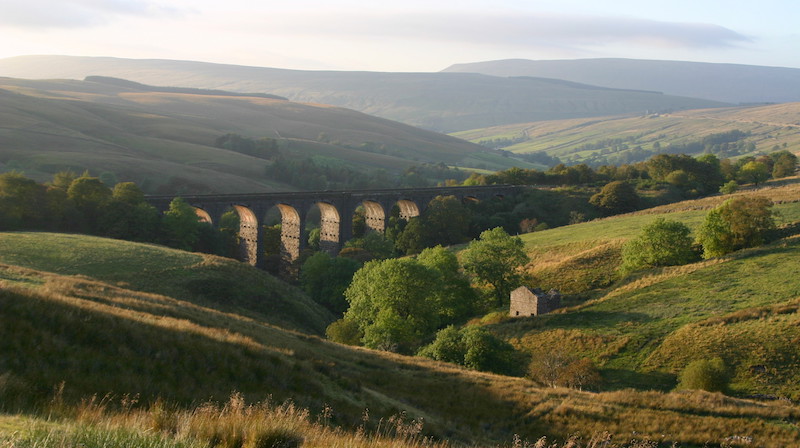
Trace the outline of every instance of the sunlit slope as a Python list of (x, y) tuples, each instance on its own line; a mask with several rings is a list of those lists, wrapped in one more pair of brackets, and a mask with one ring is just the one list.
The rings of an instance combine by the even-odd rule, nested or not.
[[(799, 435), (782, 421), (795, 418), (800, 411), (785, 403), (760, 404), (702, 394), (662, 394), (631, 391), (599, 394), (561, 389), (539, 389), (527, 380), (478, 373), (435, 362), (343, 346), (267, 323), (269, 313), (236, 312), (213, 303), (138, 291), (134, 283), (127, 287), (121, 279), (134, 277), (76, 259), (66, 271), (86, 274), (65, 276), (19, 267), (0, 265), (0, 371), (4, 380), (1, 392), (4, 402), (22, 405), (34, 398), (49, 400), (55, 386), (64, 381), (64, 399), (70, 401), (94, 394), (138, 393), (140, 402), (149, 403), (157, 397), (186, 406), (212, 398), (223, 400), (234, 390), (241, 391), (249, 401), (270, 398), (277, 403), (289, 398), (317, 413), (327, 404), (333, 408), (332, 422), (355, 428), (368, 408), (371, 421), (405, 410), (409, 418), (423, 418), (425, 431), (440, 437), (493, 446), (513, 440), (514, 433), (533, 441), (544, 435), (563, 438), (579, 432), (588, 435), (609, 431), (620, 441), (642, 436), (700, 444), (724, 439), (733, 432), (752, 436), (764, 447), (796, 444)], [(132, 263), (148, 273), (173, 266), (173, 282), (182, 283), (181, 266), (190, 265), (197, 255), (173, 253), (160, 261), (153, 253), (131, 254)], [(57, 244), (50, 255), (42, 254), (42, 259), (50, 259), (51, 268), (69, 261), (56, 252)], [(15, 237), (29, 234), (3, 234), (3, 248), (13, 247)], [(92, 279), (87, 275), (110, 278), (117, 275), (114, 283)], [(41, 243), (50, 246), (47, 234)]]
[(92, 75), (112, 76), (160, 86), (180, 86), (219, 89), (241, 92), (262, 92), (280, 95), (296, 101), (330, 104), (436, 131), (449, 132), (520, 122), (629, 113), (642, 113), (647, 110), (679, 110), (722, 106), (726, 103), (667, 95), (651, 91), (600, 88), (590, 85), (545, 78), (509, 78), (468, 73), (397, 73), (330, 71), (307, 71), (215, 64), (186, 61), (72, 57), (68, 56), (25, 56), (0, 60), (0, 75), (27, 78), (63, 78), (80, 79)]
[[(452, 135), (474, 142), (501, 139), (519, 142), (503, 149), (519, 153), (537, 152), (542, 151), (565, 160), (591, 163), (600, 156), (622, 156), (638, 147), (646, 151), (653, 151), (657, 142), (663, 149), (672, 144), (684, 144), (701, 140), (707, 136), (736, 130), (750, 134), (743, 138), (747, 143), (753, 143), (754, 148), (749, 154), (773, 151), (775, 146), (795, 152), (800, 151), (800, 102), (774, 105), (683, 111), (659, 114), (628, 116), (612, 116), (589, 119), (551, 121), (519, 124), (460, 132)], [(587, 149), (587, 145), (597, 145), (597, 148)]]
[[(798, 370), (800, 354), (794, 341), (800, 339), (798, 304), (800, 297), (800, 237), (792, 237), (724, 257), (677, 267), (649, 270), (621, 280), (617, 274), (622, 246), (626, 240), (636, 236), (640, 228), (659, 217), (681, 221), (696, 230), (709, 209), (730, 196), (718, 196), (700, 200), (668, 205), (645, 211), (531, 234), (522, 236), (533, 259), (528, 268), (535, 286), (559, 289), (571, 295), (566, 302), (568, 307), (553, 315), (511, 321), (496, 327), (499, 332), (534, 354), (547, 347), (591, 358), (603, 371), (606, 388), (630, 387), (668, 389), (675, 386), (677, 373), (691, 361), (705, 357), (722, 356), (732, 371), (732, 392), (739, 394), (760, 394), (800, 397)], [(737, 195), (762, 195), (780, 203), (774, 207), (780, 225), (800, 222), (800, 187), (795, 180)]]
[(321, 334), (334, 317), (296, 288), (264, 272), (246, 264), (226, 258), (171, 249), (162, 246), (80, 235), (37, 232), (0, 233), (0, 262), (23, 267), (70, 276), (79, 276), (104, 282), (120, 288), (170, 296), (176, 299), (256, 318), (262, 321), (313, 334)]
[(254, 138), (276, 138), (280, 149), (287, 157), (317, 157), (359, 169), (385, 169), (390, 172), (400, 171), (411, 165), (423, 162), (455, 164), (480, 151), (480, 147), (455, 138), (336, 107), (298, 103), (259, 96), (226, 95), (223, 91), (211, 94), (178, 92), (110, 80), (82, 81), (34, 81), (0, 78), (0, 164), (0, 168), (21, 170), (41, 178), (66, 167), (75, 170), (89, 169), (95, 174), (111, 172), (119, 179), (135, 181), (151, 192), (254, 192), (292, 189), (266, 177), (265, 170), (270, 161), (214, 147), (214, 141), (224, 134), (235, 133)]

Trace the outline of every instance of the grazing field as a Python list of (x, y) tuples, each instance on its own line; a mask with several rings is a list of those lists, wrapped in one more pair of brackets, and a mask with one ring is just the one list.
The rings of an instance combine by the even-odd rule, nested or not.
[[(672, 145), (684, 145), (699, 141), (706, 137), (740, 130), (744, 135), (735, 141), (741, 142), (742, 150), (730, 154), (723, 152), (731, 145), (719, 147), (720, 157), (738, 156), (772, 152), (775, 146), (794, 152), (800, 151), (800, 102), (774, 105), (679, 111), (662, 114), (646, 114), (524, 123), (458, 132), (451, 135), (474, 142), (502, 140), (510, 142), (502, 148), (517, 153), (543, 152), (567, 162), (599, 165), (607, 163), (614, 164), (642, 161)], [(694, 151), (685, 149), (680, 152), (698, 155), (703, 153), (704, 149), (702, 145)]]

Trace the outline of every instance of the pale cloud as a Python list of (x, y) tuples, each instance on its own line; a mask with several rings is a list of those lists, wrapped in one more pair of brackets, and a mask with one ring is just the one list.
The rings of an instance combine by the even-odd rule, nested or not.
[(322, 15), (306, 14), (269, 19), (269, 26), (259, 28), (264, 32), (272, 33), (321, 36), (344, 38), (393, 38), (426, 41), (445, 41), (497, 46), (590, 47), (629, 42), (670, 47), (700, 48), (715, 47), (729, 47), (752, 41), (749, 37), (727, 28), (715, 24), (670, 22), (632, 18), (621, 18), (594, 16), (523, 13), (515, 14), (425, 13), (387, 14), (328, 14)]
[(27, 28), (81, 28), (102, 25), (123, 17), (133, 16), (141, 17), (176, 16), (183, 15), (186, 11), (145, 0), (28, 0), (24, 1), (8, 0), (0, 0), (2, 11), (0, 15), (0, 27)]

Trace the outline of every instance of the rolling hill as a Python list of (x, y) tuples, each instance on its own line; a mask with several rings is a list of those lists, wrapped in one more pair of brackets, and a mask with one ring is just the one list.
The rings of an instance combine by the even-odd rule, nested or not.
[(37, 81), (1, 78), (0, 86), (0, 171), (16, 169), (43, 181), (59, 170), (70, 169), (79, 172), (88, 169), (95, 175), (108, 172), (121, 181), (135, 181), (149, 192), (175, 193), (284, 191), (297, 188), (266, 178), (265, 169), (272, 161), (214, 147), (217, 138), (229, 132), (253, 138), (273, 138), (286, 157), (309, 157), (361, 171), (383, 169), (392, 174), (422, 162), (456, 164), (480, 155), (482, 148), (459, 139), (337, 107), (297, 103), (262, 94), (246, 95), (212, 91), (153, 87), (109, 78), (92, 78), (88, 81)]
[(559, 120), (504, 126), (453, 133), (456, 137), (475, 142), (495, 142), (504, 149), (517, 153), (543, 152), (567, 162), (597, 165), (627, 163), (645, 160), (659, 151), (666, 150), (669, 145), (676, 145), (682, 153), (698, 155), (705, 151), (705, 143), (711, 142), (719, 145), (717, 154), (723, 157), (731, 157), (772, 152), (776, 147), (794, 152), (800, 151), (800, 102), (771, 105), (711, 109), (631, 116), (611, 116), (591, 119)]
[[(571, 295), (566, 308), (554, 314), (498, 324), (494, 329), (532, 353), (542, 353), (542, 347), (588, 357), (600, 365), (609, 388), (628, 387), (668, 390), (674, 387), (677, 373), (694, 359), (722, 356), (731, 370), (733, 392), (740, 395), (799, 397), (797, 370), (800, 354), (793, 344), (800, 335), (796, 330), (799, 299), (800, 235), (784, 239), (769, 245), (683, 266), (653, 269), (621, 279), (616, 271), (621, 259), (621, 249), (625, 241), (638, 235), (640, 228), (660, 217), (680, 221), (695, 230), (701, 223), (707, 211), (733, 196), (717, 196), (662, 206), (638, 212), (530, 234), (522, 236), (532, 260), (527, 269), (535, 287), (557, 288)], [(734, 194), (767, 196), (774, 202), (779, 224), (797, 224), (800, 220), (800, 184), (796, 177), (763, 187)]]
[(0, 76), (37, 79), (48, 78), (82, 79), (93, 75), (110, 76), (153, 85), (217, 89), (238, 92), (259, 92), (280, 95), (294, 101), (320, 103), (338, 106), (440, 132), (451, 132), (511, 123), (653, 111), (680, 110), (724, 106), (721, 102), (666, 95), (653, 91), (631, 90), (627, 86), (613, 89), (543, 78), (507, 78), (466, 73), (400, 73), (303, 71), (215, 64), (185, 61), (74, 57), (66, 56), (25, 56), (0, 60)]
[(795, 102), (800, 101), (800, 68), (770, 67), (733, 64), (624, 59), (535, 60), (512, 59), (504, 60), (457, 64), (445, 69), (445, 73), (478, 73), (495, 76), (510, 77), (530, 76), (552, 78), (606, 87), (659, 91), (668, 94), (732, 103), (752, 103)]
[[(32, 402), (49, 409), (54, 384), (65, 383), (55, 402), (60, 408), (78, 406), (72, 415), (97, 424), (104, 405), (113, 408), (115, 399), (135, 396), (149, 413), (138, 419), (139, 431), (173, 437), (167, 416), (210, 399), (224, 402), (234, 389), (249, 403), (270, 396), (273, 404), (288, 399), (318, 416), (328, 406), (330, 423), (354, 430), (362, 424), (369, 429), (386, 425), (388, 416), (402, 412), (404, 420), (424, 419), (423, 433), (472, 446), (494, 446), (519, 439), (535, 441), (544, 434), (561, 441), (578, 433), (588, 438), (609, 431), (615, 443), (646, 439), (694, 444), (722, 443), (733, 435), (747, 436), (760, 446), (785, 446), (797, 443), (797, 407), (784, 402), (755, 402), (699, 392), (665, 393), (627, 390), (600, 393), (554, 388), (539, 388), (528, 380), (480, 373), (437, 362), (335, 344), (305, 333), (296, 320), (314, 308), (272, 306), (276, 303), (303, 305), (308, 300), (289, 286), (273, 283), (269, 296), (251, 302), (226, 300), (229, 289), (207, 290), (203, 298), (185, 288), (199, 273), (213, 278), (265, 282), (269, 276), (241, 263), (147, 245), (82, 236), (24, 232), (0, 234), (4, 250), (0, 254), (0, 373), (0, 396), (6, 408), (28, 409)], [(112, 393), (98, 408), (84, 398)], [(60, 248), (65, 242), (79, 248), (68, 256)], [(94, 260), (91, 254), (102, 254), (102, 260)]]

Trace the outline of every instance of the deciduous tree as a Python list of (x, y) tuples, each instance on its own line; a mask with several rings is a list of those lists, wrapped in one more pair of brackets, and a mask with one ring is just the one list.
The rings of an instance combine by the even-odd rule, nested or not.
[(521, 284), (523, 277), (519, 270), (529, 259), (524, 248), (524, 244), (520, 238), (509, 236), (502, 228), (498, 227), (481, 233), (480, 238), (471, 242), (461, 255), (462, 264), (465, 271), (470, 274), (480, 283), (488, 285), (492, 288), (493, 306), (501, 306), (509, 300), (510, 292)]
[(768, 198), (744, 196), (731, 199), (709, 212), (698, 231), (698, 241), (703, 247), (703, 258), (710, 258), (717, 257), (739, 249), (756, 246), (762, 244), (767, 233), (775, 227), (774, 216), (771, 209), (772, 203)]
[(658, 218), (653, 222), (643, 227), (639, 235), (625, 244), (622, 253), (622, 261), (621, 271), (628, 272), (649, 267), (680, 265), (688, 263), (695, 259), (696, 255), (692, 247), (693, 241), (690, 235), (690, 229), (684, 224), (680, 222), (667, 220), (663, 218)]
[(362, 343), (367, 347), (403, 353), (411, 353), (419, 347), (423, 339), (434, 332), (439, 324), (438, 312), (434, 298), (440, 291), (436, 273), (413, 259), (390, 259), (370, 261), (355, 274), (351, 283), (345, 292), (345, 297), (350, 306), (344, 318), (356, 323), (363, 334)]

